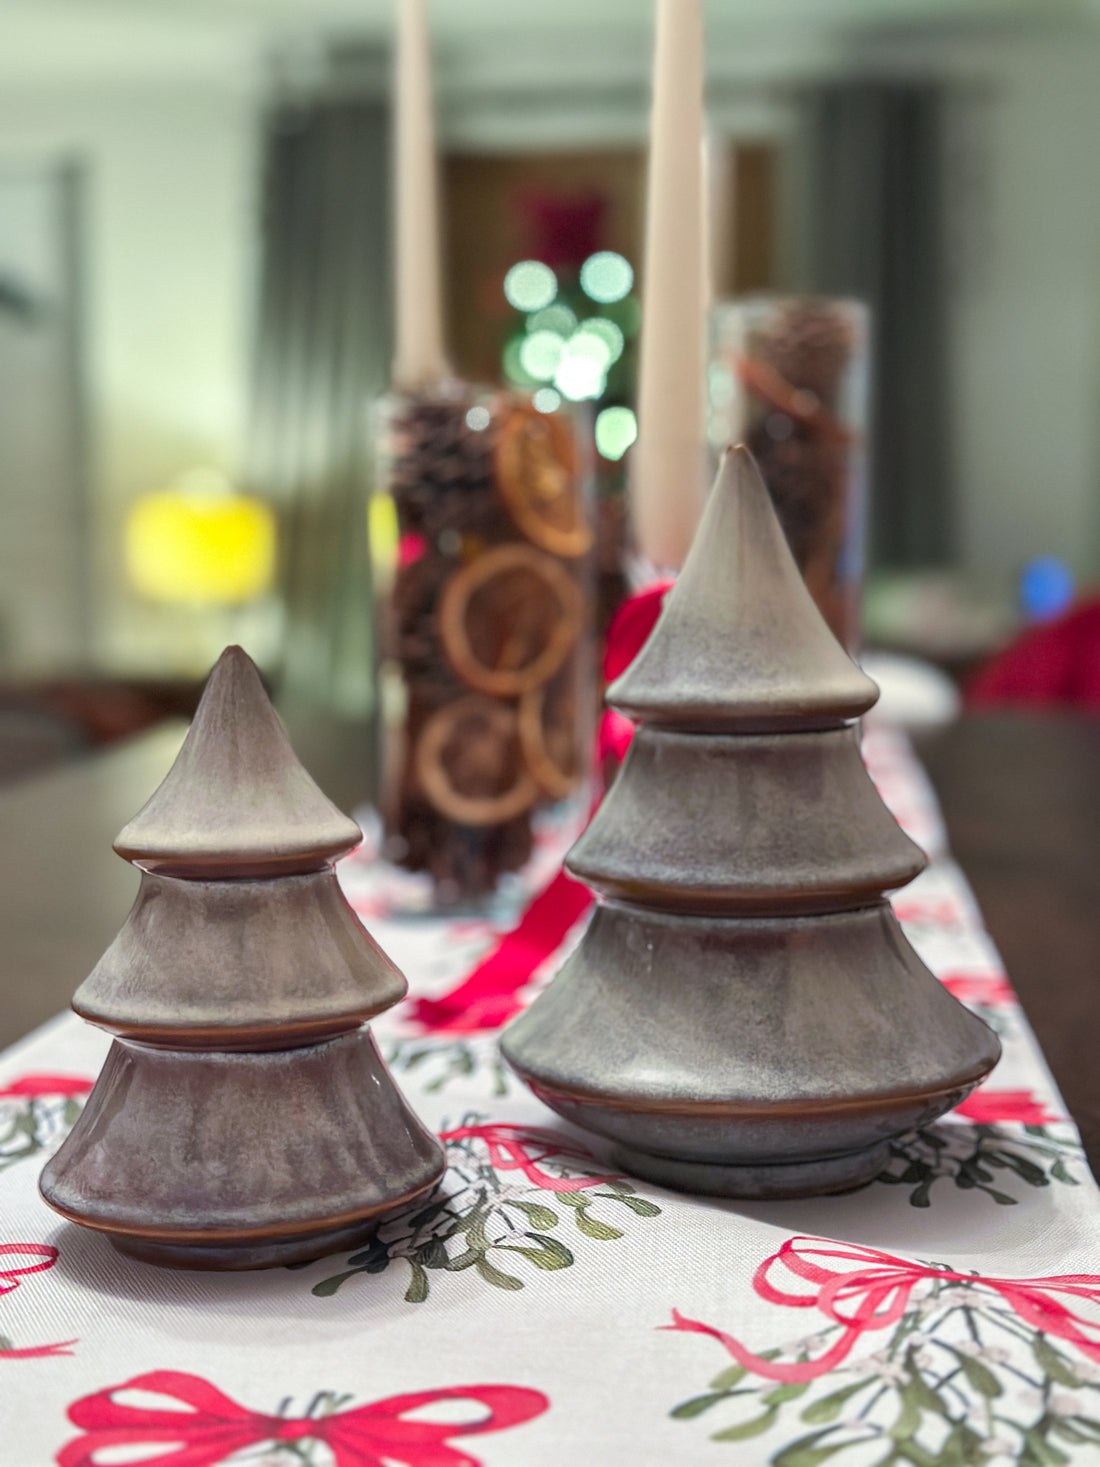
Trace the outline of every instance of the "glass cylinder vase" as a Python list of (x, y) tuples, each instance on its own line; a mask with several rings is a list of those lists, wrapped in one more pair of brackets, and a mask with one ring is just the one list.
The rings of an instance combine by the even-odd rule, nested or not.
[(593, 514), (585, 440), (568, 411), (540, 412), (524, 394), (452, 381), (415, 394), (390, 394), (377, 405), (378, 462), (372, 515), (380, 652), (381, 761), (378, 802), (383, 822), (382, 858), (411, 877), (398, 887), (397, 905), (418, 910), (478, 910), (536, 883), (540, 854), (548, 868), (577, 833), (586, 807), (597, 696), (592, 628)]
[(721, 303), (713, 309), (709, 382), (709, 437), (715, 448), (742, 441), (756, 458), (808, 589), (837, 638), (853, 654), (860, 648), (866, 509), (866, 480), (870, 368), (869, 313), (866, 305), (849, 299), (758, 296)]

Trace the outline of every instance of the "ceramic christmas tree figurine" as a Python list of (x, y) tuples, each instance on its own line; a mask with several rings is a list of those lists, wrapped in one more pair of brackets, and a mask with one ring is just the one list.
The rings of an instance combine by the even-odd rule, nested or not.
[(846, 1189), (873, 1178), (885, 1162), (889, 1138), (931, 1121), (958, 1103), (997, 1062), (1000, 1043), (987, 1027), (951, 997), (911, 950), (883, 894), (918, 874), (925, 860), (883, 806), (861, 762), (856, 721), (878, 692), (832, 637), (802, 582), (752, 458), (740, 448), (727, 456), (685, 565), (646, 646), (608, 692), (608, 702), (641, 724), (612, 789), (566, 863), (604, 898), (578, 948), (551, 985), (505, 1033), (501, 1046), (510, 1063), (544, 1101), (564, 1117), (615, 1141), (617, 1161), (638, 1175), (683, 1189), (737, 1196), (793, 1196)]
[(328, 801), (295, 757), (252, 663), (242, 649), (230, 647), (215, 666), (182, 750), (163, 784), (119, 836), (115, 850), (143, 870), (140, 891), (125, 926), (73, 999), (75, 1012), (118, 1036), (85, 1109), (65, 1144), (44, 1170), (40, 1186), (47, 1202), (71, 1220), (105, 1232), (118, 1248), (150, 1262), (229, 1270), (283, 1264), (356, 1244), (379, 1216), (430, 1189), (443, 1173), (443, 1151), (406, 1106), (376, 1048), (365, 1022), (403, 997), (406, 982), (365, 931), (339, 891), (332, 862), (360, 842), (359, 828)]

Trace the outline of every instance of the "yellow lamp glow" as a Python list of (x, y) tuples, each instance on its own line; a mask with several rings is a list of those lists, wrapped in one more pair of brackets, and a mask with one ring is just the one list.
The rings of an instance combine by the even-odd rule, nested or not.
[(393, 498), (388, 494), (374, 492), (368, 502), (368, 533), (372, 564), (376, 578), (381, 579), (392, 576), (398, 555), (399, 529), (397, 513)]
[(125, 533), (126, 568), (132, 585), (141, 595), (156, 601), (239, 605), (260, 595), (272, 584), (275, 566), (276, 533), (274, 516), (268, 505), (252, 497), (182, 488), (147, 493), (135, 502), (128, 515)]

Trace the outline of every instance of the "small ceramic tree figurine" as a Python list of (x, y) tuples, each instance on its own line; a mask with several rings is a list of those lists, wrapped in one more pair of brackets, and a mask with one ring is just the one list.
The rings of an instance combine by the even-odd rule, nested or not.
[(856, 721), (878, 693), (833, 637), (804, 587), (752, 458), (743, 448), (727, 455), (687, 561), (649, 640), (631, 666), (608, 690), (608, 702), (641, 724), (616, 782), (566, 864), (604, 897), (582, 941), (550, 987), (507, 1029), (501, 1046), (510, 1063), (544, 1101), (566, 1118), (616, 1141), (616, 1159), (629, 1171), (671, 1186), (715, 1194), (782, 1197), (841, 1190), (871, 1179), (883, 1167), (889, 1139), (954, 1107), (989, 1071), (1000, 1055), (996, 1036), (943, 988), (910, 948), (883, 894), (916, 876), (925, 860), (883, 806), (861, 762)]
[(141, 888), (126, 924), (72, 1001), (77, 1014), (118, 1036), (85, 1109), (65, 1144), (44, 1169), (40, 1187), (47, 1202), (71, 1220), (105, 1232), (117, 1248), (153, 1263), (233, 1270), (283, 1264), (356, 1244), (385, 1213), (429, 1190), (443, 1173), (443, 1151), (406, 1106), (375, 1046), (366, 1021), (404, 997), (406, 982), (361, 926), (338, 888), (332, 862), (360, 842), (360, 829), (329, 802), (297, 760), (247, 654), (231, 646), (216, 664), (181, 752), (163, 784), (119, 836), (115, 850), (142, 869)]

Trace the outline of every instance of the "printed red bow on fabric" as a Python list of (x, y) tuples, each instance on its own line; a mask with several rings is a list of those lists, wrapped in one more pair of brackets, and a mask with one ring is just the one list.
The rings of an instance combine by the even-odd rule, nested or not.
[[(111, 1448), (176, 1444), (176, 1450), (127, 1461), (128, 1467), (211, 1467), (249, 1446), (314, 1440), (327, 1445), (338, 1467), (386, 1467), (393, 1462), (413, 1467), (481, 1467), (477, 1459), (447, 1444), (454, 1437), (501, 1431), (524, 1423), (543, 1413), (551, 1403), (541, 1391), (518, 1387), (484, 1385), (447, 1388), (398, 1395), (358, 1408), (321, 1417), (283, 1418), (249, 1411), (201, 1378), (189, 1373), (153, 1371), (74, 1402), (67, 1411), (71, 1422), (86, 1433), (64, 1446), (56, 1457), (58, 1467), (97, 1467), (97, 1454)], [(487, 1408), (488, 1415), (468, 1423), (441, 1423), (411, 1419), (408, 1413), (447, 1400), (473, 1401)], [(178, 1402), (185, 1409), (130, 1406), (113, 1399), (124, 1391), (151, 1392)]]
[[(5, 1294), (19, 1287), (25, 1276), (52, 1268), (60, 1255), (58, 1249), (50, 1245), (31, 1243), (0, 1243), (0, 1258), (11, 1256), (31, 1257), (38, 1261), (10, 1266), (0, 1262), (0, 1294)], [(59, 1343), (34, 1347), (0, 1349), (0, 1358), (40, 1358), (46, 1356), (69, 1355), (76, 1339)]]
[(47, 1073), (24, 1075), (0, 1089), (0, 1099), (37, 1097), (47, 1095), (75, 1096), (90, 1093), (95, 1081), (88, 1077)]
[(989, 1088), (983, 1084), (954, 1109), (953, 1113), (977, 1124), (992, 1124), (1008, 1122), (1030, 1125), (1044, 1125), (1061, 1119), (1058, 1113), (1050, 1110), (1046, 1103), (1028, 1089), (1014, 1090)]
[[(438, 998), (415, 1001), (411, 1015), (427, 1029), (437, 1032), (464, 1033), (502, 1026), (522, 1008), (518, 992), (529, 983), (540, 966), (557, 951), (571, 930), (593, 903), (592, 893), (562, 868), (531, 902), (518, 922), (453, 990)], [(659, 616), (670, 582), (659, 582), (634, 595), (620, 606), (610, 624), (603, 667), (605, 679), (610, 682), (626, 669), (643, 646)], [(633, 722), (609, 708), (601, 716), (596, 753), (598, 784), (605, 782), (625, 756), (634, 732)]]
[[(788, 1363), (761, 1358), (723, 1331), (673, 1312), (674, 1323), (660, 1328), (705, 1334), (719, 1341), (735, 1361), (764, 1378), (785, 1382), (806, 1382), (828, 1373), (843, 1362), (864, 1333), (893, 1327), (907, 1310), (914, 1287), (928, 1280), (986, 1288), (996, 1293), (1024, 1323), (1075, 1346), (1100, 1363), (1100, 1318), (1086, 1319), (1068, 1307), (1059, 1294), (1100, 1308), (1100, 1275), (1069, 1275), (1040, 1278), (996, 1278), (951, 1272), (862, 1246), (796, 1235), (760, 1265), (753, 1278), (753, 1289), (765, 1301), (790, 1307), (818, 1309), (832, 1323), (843, 1326), (839, 1339), (817, 1359)], [(771, 1282), (771, 1276), (782, 1270), (814, 1286), (813, 1293), (792, 1292)]]
[(557, 1157), (589, 1164), (593, 1159), (591, 1155), (562, 1135), (543, 1128), (498, 1124), (462, 1126), (440, 1134), (442, 1142), (472, 1139), (483, 1141), (487, 1148), (490, 1164), (498, 1171), (519, 1170), (537, 1186), (556, 1193), (582, 1191), (619, 1178), (617, 1173), (568, 1178), (557, 1177), (543, 1170), (539, 1163)]

